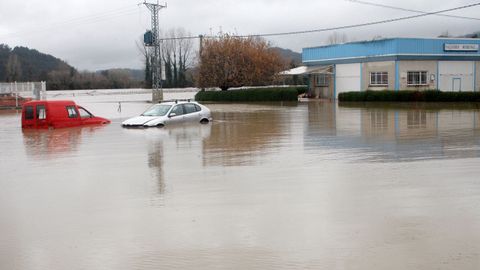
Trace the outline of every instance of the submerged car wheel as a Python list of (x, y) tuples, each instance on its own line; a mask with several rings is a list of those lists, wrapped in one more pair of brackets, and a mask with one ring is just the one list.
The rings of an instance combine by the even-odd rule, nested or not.
[(164, 124), (160, 124), (162, 123), (158, 124), (155, 126), (158, 128), (163, 128), (164, 126)]
[(201, 124), (205, 124), (209, 123), (209, 120), (205, 118), (201, 119), (200, 122)]

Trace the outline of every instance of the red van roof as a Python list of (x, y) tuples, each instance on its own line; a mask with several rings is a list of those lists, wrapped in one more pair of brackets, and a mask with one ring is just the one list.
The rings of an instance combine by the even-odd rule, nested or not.
[(48, 103), (46, 104), (64, 105), (73, 105), (77, 104), (73, 101), (71, 100), (33, 100), (35, 101), (31, 101), (24, 103), (24, 106), (30, 105), (43, 104)]

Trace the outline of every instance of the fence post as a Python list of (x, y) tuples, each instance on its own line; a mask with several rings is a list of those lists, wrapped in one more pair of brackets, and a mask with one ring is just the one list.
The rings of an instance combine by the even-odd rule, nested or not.
[(41, 81), (41, 86), (42, 96), (42, 100), (45, 100), (46, 98), (46, 83), (45, 81)]
[(15, 101), (16, 103), (15, 102), (17, 109), (19, 105), (18, 102), (18, 94), (17, 83), (15, 80), (14, 84), (15, 88), (14, 92), (15, 90)]

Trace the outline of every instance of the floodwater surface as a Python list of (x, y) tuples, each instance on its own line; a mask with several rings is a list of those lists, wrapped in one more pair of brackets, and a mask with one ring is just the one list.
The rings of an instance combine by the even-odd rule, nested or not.
[(214, 121), (206, 125), (195, 124), (153, 129), (123, 129), (119, 124), (126, 118), (139, 114), (148, 107), (147, 96), (78, 96), (74, 99), (93, 113), (112, 119), (112, 124), (105, 126), (37, 131), (20, 129), (20, 113), (0, 111), (0, 269), (366, 269), (480, 269), (480, 110), (473, 108), (447, 108), (412, 105), (396, 108), (341, 106), (335, 103), (317, 102), (258, 104), (206, 104), (212, 111)]

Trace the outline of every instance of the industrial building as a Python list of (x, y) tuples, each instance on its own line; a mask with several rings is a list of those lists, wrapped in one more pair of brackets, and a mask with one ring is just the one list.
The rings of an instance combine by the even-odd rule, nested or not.
[(292, 75), (307, 74), (309, 77), (310, 95), (321, 98), (336, 99), (340, 92), (374, 90), (414, 90), (437, 89), (444, 91), (480, 91), (480, 39), (436, 38), (425, 39), (421, 38), (393, 38), (307, 48), (303, 48), (302, 61), (305, 66), (283, 73)]

